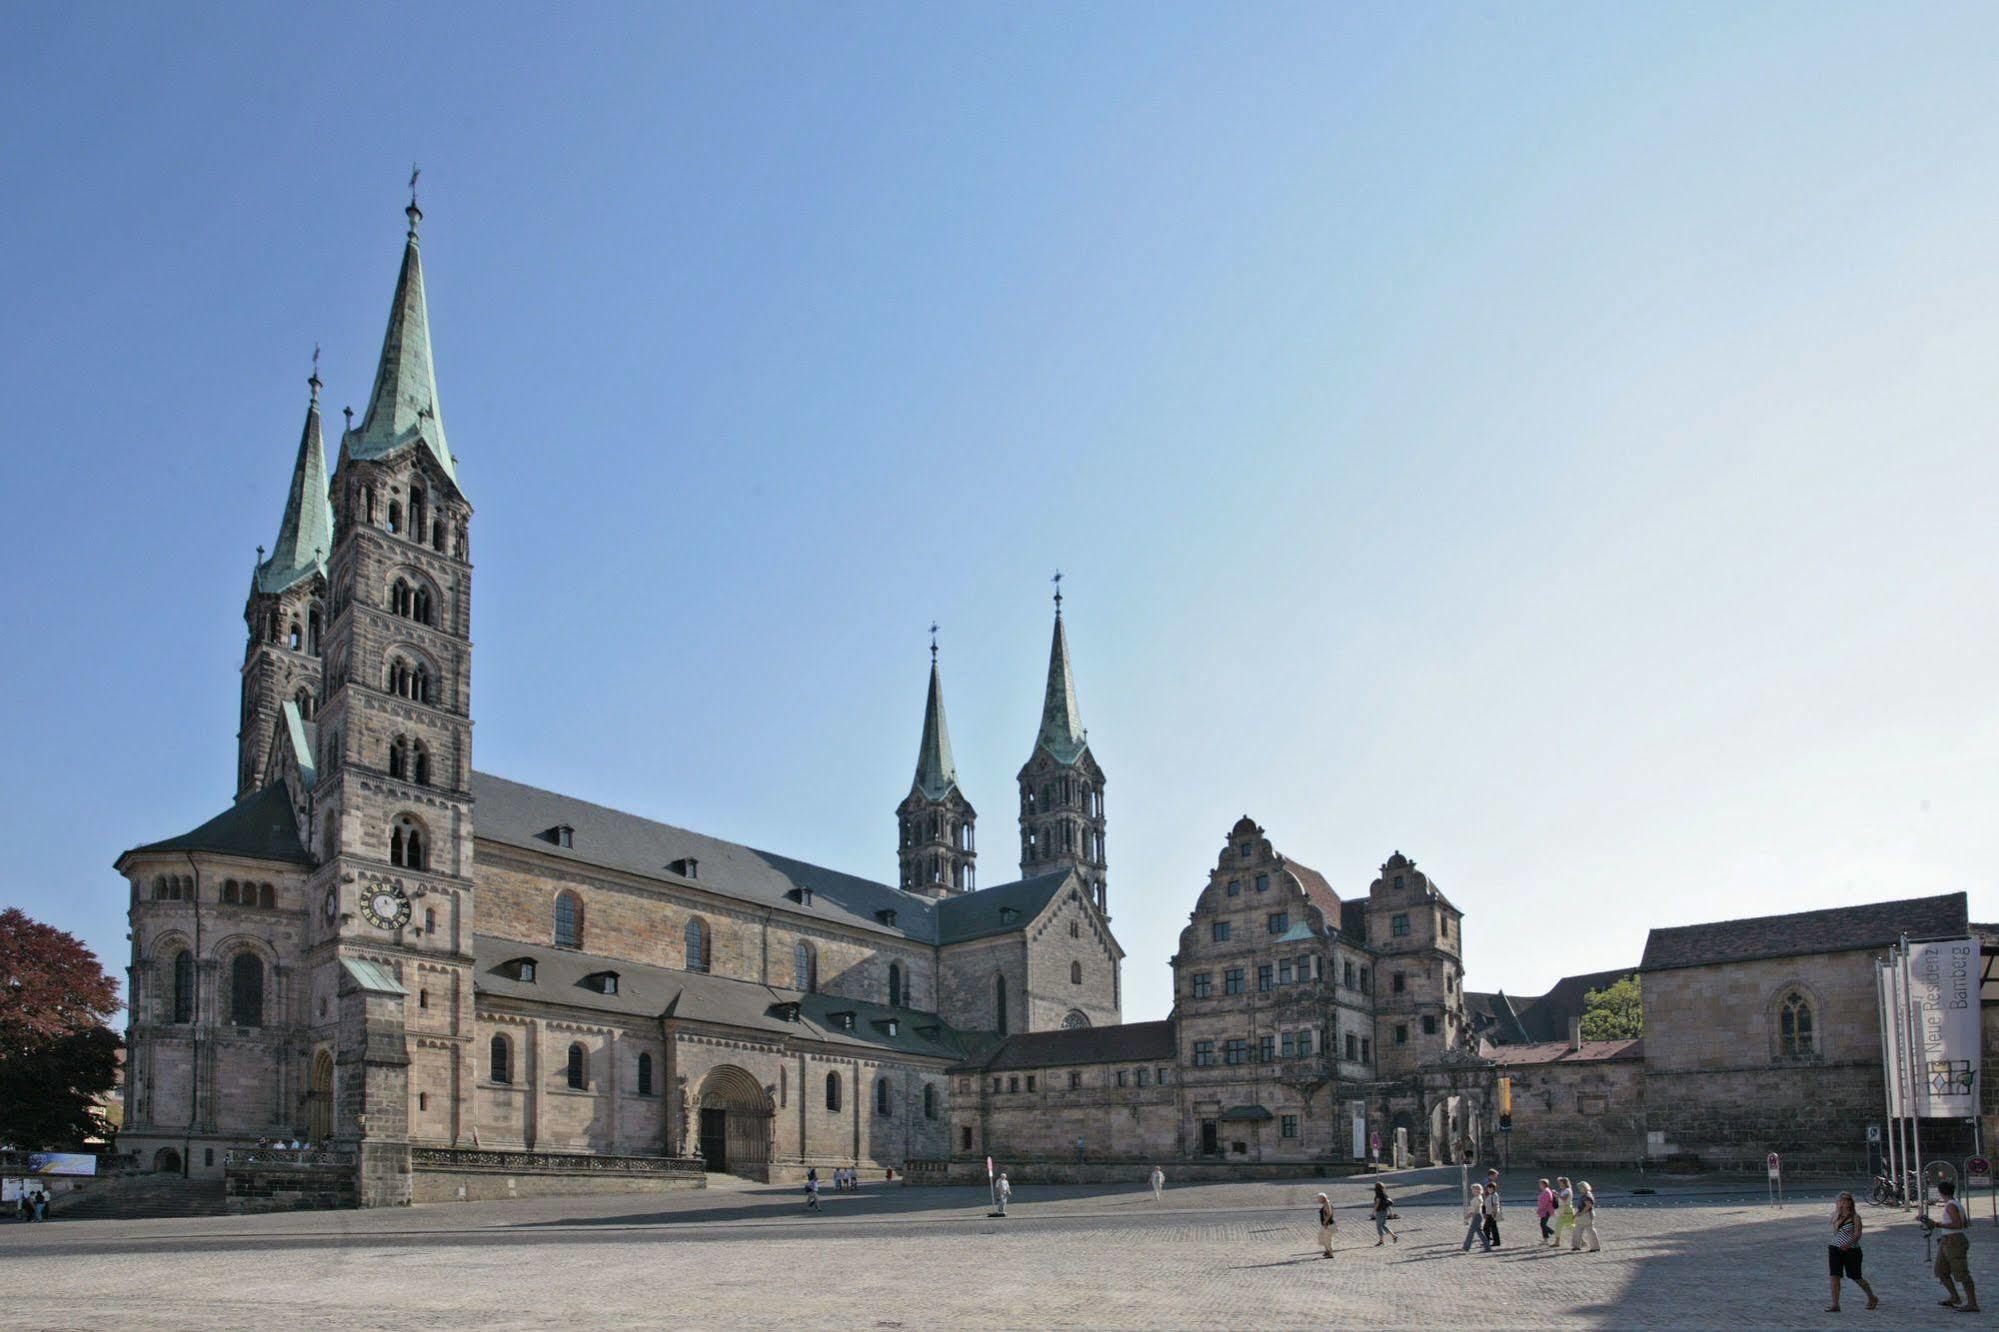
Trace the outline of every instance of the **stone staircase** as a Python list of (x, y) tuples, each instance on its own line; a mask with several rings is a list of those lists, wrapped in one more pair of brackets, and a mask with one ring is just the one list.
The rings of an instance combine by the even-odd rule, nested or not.
[(109, 1177), (51, 1204), (51, 1221), (95, 1219), (146, 1219), (170, 1217), (201, 1217), (226, 1215), (223, 1180), (219, 1179), (184, 1179), (175, 1175), (148, 1174)]

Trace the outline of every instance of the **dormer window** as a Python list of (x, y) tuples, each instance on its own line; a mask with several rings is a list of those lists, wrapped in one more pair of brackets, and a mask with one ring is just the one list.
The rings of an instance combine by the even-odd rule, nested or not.
[(941, 1028), (935, 1024), (926, 1024), (918, 1026), (915, 1030), (918, 1035), (933, 1041), (937, 1040), (941, 1034)]
[(893, 1037), (898, 1035), (899, 1031), (899, 1020), (895, 1018), (888, 1018), (882, 1025), (883, 1029), (888, 1036)]
[(588, 987), (608, 996), (614, 996), (618, 993), (619, 977), (618, 973), (607, 971), (593, 974), (586, 978), (585, 983)]
[(1010, 923), (1016, 919), (1020, 913), (1015, 907), (1002, 907), (998, 910), (1001, 923)]
[(533, 984), (536, 980), (536, 962), (529, 958), (519, 958), (506, 963), (502, 969), (502, 973), (519, 982)]
[(853, 1011), (840, 1011), (830, 1014), (836, 1027), (842, 1030), (851, 1031), (855, 1029), (857, 1014)]
[(670, 863), (667, 867), (670, 872), (691, 879), (698, 878), (698, 860), (692, 857), (683, 857)]
[(810, 887), (798, 886), (790, 890), (786, 895), (793, 901), (804, 906), (810, 906), (813, 901), (813, 891)]
[(802, 1011), (802, 1005), (795, 1001), (781, 1002), (776, 1007), (776, 1014), (779, 1020), (789, 1023), (795, 1023), (801, 1021)]
[(566, 849), (573, 849), (574, 830), (572, 826), (567, 824), (560, 824), (551, 828), (544, 833), (544, 838), (556, 846)]
[(878, 921), (887, 926), (895, 926), (897, 915), (895, 909), (880, 909), (875, 912)]

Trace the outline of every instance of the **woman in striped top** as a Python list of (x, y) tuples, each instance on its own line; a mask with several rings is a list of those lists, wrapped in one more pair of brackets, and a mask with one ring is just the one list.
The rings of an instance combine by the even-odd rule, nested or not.
[(1828, 1248), (1831, 1301), (1825, 1312), (1840, 1312), (1841, 1276), (1853, 1281), (1868, 1297), (1867, 1309), (1878, 1308), (1879, 1301), (1862, 1274), (1862, 1250), (1860, 1242), (1863, 1225), (1857, 1212), (1853, 1195), (1844, 1191), (1837, 1198), (1833, 1215), (1831, 1241)]

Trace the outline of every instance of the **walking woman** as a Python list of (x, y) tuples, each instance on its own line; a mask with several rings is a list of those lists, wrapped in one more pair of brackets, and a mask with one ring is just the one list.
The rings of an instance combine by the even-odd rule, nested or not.
[(1480, 1242), (1484, 1251), (1488, 1252), (1493, 1248), (1485, 1229), (1484, 1186), (1475, 1182), (1470, 1187), (1470, 1195), (1465, 1214), (1468, 1226), (1462, 1249), (1466, 1253), (1475, 1238)]
[(1551, 1219), (1556, 1209), (1556, 1199), (1549, 1180), (1542, 1178), (1539, 1182), (1539, 1191), (1536, 1207), (1536, 1211), (1539, 1223), (1542, 1243), (1547, 1244), (1552, 1237)]
[(1580, 1251), (1587, 1239), (1589, 1252), (1600, 1252), (1601, 1246), (1596, 1233), (1596, 1204), (1590, 1184), (1585, 1181), (1578, 1186), (1575, 1203), (1574, 1230), (1571, 1245), (1572, 1251)]
[(1837, 1198), (1832, 1219), (1832, 1234), (1828, 1249), (1831, 1301), (1825, 1312), (1840, 1312), (1841, 1276), (1853, 1281), (1867, 1296), (1869, 1310), (1879, 1307), (1879, 1301), (1862, 1275), (1862, 1250), (1860, 1242), (1863, 1224), (1857, 1212), (1853, 1195), (1844, 1191)]
[(1552, 1244), (1557, 1249), (1561, 1248), (1564, 1230), (1574, 1226), (1576, 1218), (1573, 1190), (1567, 1177), (1559, 1177), (1555, 1180), (1557, 1205)]
[(1377, 1233), (1376, 1247), (1380, 1247), (1384, 1241), (1384, 1236), (1399, 1244), (1399, 1235), (1389, 1227), (1388, 1222), (1393, 1214), (1392, 1205), (1382, 1184), (1377, 1181), (1374, 1185), (1374, 1197), (1371, 1214)]
[(1333, 1242), (1336, 1229), (1336, 1222), (1328, 1194), (1320, 1193), (1316, 1195), (1319, 1238), (1322, 1250), (1321, 1258), (1333, 1258)]

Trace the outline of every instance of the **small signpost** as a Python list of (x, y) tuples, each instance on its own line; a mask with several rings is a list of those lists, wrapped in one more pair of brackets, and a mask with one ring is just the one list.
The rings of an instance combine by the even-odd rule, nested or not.
[(1373, 1158), (1378, 1164), (1381, 1147), (1381, 1137), (1379, 1131), (1375, 1130), (1370, 1133), (1369, 1139), (1370, 1153)]
[(1989, 1159), (1979, 1156), (1975, 1156), (1967, 1159), (1965, 1166), (1965, 1174), (1968, 1184), (1973, 1188), (1984, 1187), (1990, 1194), (1995, 1225), (1999, 1225), (1999, 1189), (1995, 1189)]
[(998, 1197), (996, 1187), (993, 1157), (989, 1155), (984, 1159), (987, 1167), (989, 1186), (989, 1192), (994, 1209), (989, 1215), (994, 1216), (1004, 1215), (999, 1209)]
[(1780, 1156), (1772, 1151), (1766, 1158), (1770, 1199), (1774, 1204), (1781, 1206), (1783, 1201), (1783, 1191)]

